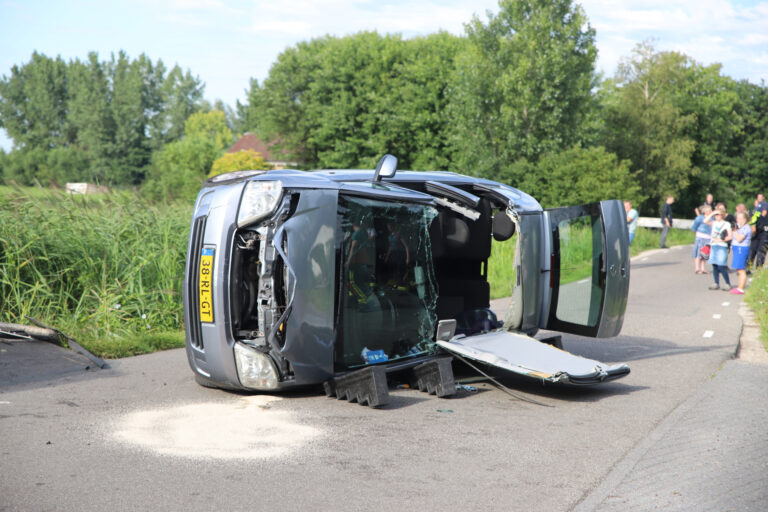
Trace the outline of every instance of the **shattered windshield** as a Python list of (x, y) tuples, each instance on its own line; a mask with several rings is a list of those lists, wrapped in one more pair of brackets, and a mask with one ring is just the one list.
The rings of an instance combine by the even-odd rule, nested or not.
[(436, 310), (437, 296), (428, 226), (437, 214), (436, 210), (429, 206), (381, 201), (340, 195), (338, 211), (339, 230), (341, 234), (339, 300), (338, 336), (335, 355), (337, 367), (347, 368), (386, 361), (422, 353), (432, 348), (437, 318)]

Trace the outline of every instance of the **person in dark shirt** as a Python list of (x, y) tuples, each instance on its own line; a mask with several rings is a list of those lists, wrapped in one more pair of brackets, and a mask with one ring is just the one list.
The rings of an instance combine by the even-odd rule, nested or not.
[(725, 203), (721, 202), (716, 204), (716, 209), (721, 211), (723, 215), (723, 219), (730, 224), (732, 229), (736, 226), (736, 217), (732, 214), (728, 213)]
[(660, 241), (660, 248), (664, 249), (668, 248), (666, 245), (666, 240), (667, 234), (673, 223), (673, 215), (671, 206), (674, 202), (674, 196), (669, 195), (666, 200), (662, 208), (661, 213), (661, 217), (662, 231)]
[(703, 214), (701, 210), (701, 206), (709, 206), (710, 211), (715, 208), (716, 203), (714, 201), (713, 196), (711, 193), (707, 193), (706, 196), (705, 202), (699, 207), (695, 208), (695, 215), (698, 216)]
[(756, 210), (761, 212), (768, 210), (768, 202), (766, 202), (765, 197), (762, 193), (758, 193), (756, 199)]
[(753, 236), (750, 251), (750, 259), (754, 264), (754, 268), (759, 268), (764, 265), (766, 257), (766, 252), (768, 252), (768, 209), (762, 210), (752, 226), (753, 232)]

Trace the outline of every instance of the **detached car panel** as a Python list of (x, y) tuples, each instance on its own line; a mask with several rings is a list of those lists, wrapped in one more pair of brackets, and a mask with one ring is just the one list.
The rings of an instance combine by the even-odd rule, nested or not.
[(437, 341), (438, 345), (451, 353), (520, 375), (554, 383), (587, 384), (595, 384), (623, 377), (629, 373), (629, 367), (625, 364), (610, 365), (571, 354), (553, 346), (541, 342), (524, 334), (498, 331), (449, 341)]
[[(186, 345), (190, 365), (201, 384), (234, 389), (270, 390), (326, 382), (369, 367), (391, 371), (422, 367), (444, 350), (466, 356), (522, 374), (555, 382), (589, 383), (621, 377), (630, 371), (625, 365), (611, 366), (570, 355), (530, 338), (540, 327), (596, 337), (612, 337), (620, 332), (628, 290), (628, 241), (619, 200), (546, 211), (530, 196), (506, 185), (452, 173), (430, 172), (396, 172), (393, 166), (371, 171), (248, 171), (219, 176), (206, 182), (197, 200), (192, 222), (184, 286)], [(502, 326), (489, 309), (488, 262), (493, 241), (515, 245), (514, 279), (510, 284), (511, 305)]]

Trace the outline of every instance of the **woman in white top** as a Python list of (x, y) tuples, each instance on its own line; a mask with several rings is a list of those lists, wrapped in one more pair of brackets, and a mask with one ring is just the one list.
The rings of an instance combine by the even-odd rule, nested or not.
[[(711, 251), (709, 261), (713, 267), (714, 284), (709, 287), (710, 290), (722, 289), (728, 292), (731, 288), (728, 273), (727, 262), (729, 250), (728, 243), (732, 238), (732, 233), (730, 224), (723, 219), (724, 216), (721, 210), (715, 209), (712, 213), (705, 218), (705, 222), (711, 225)], [(725, 284), (720, 288), (719, 277), (722, 274)]]

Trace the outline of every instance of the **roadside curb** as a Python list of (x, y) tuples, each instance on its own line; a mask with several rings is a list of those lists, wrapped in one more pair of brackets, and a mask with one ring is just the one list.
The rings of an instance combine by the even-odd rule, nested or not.
[(768, 364), (768, 355), (760, 339), (760, 327), (755, 320), (754, 313), (748, 305), (742, 301), (738, 309), (738, 314), (741, 316), (743, 324), (738, 346), (736, 351), (735, 358), (742, 361), (759, 364)]

